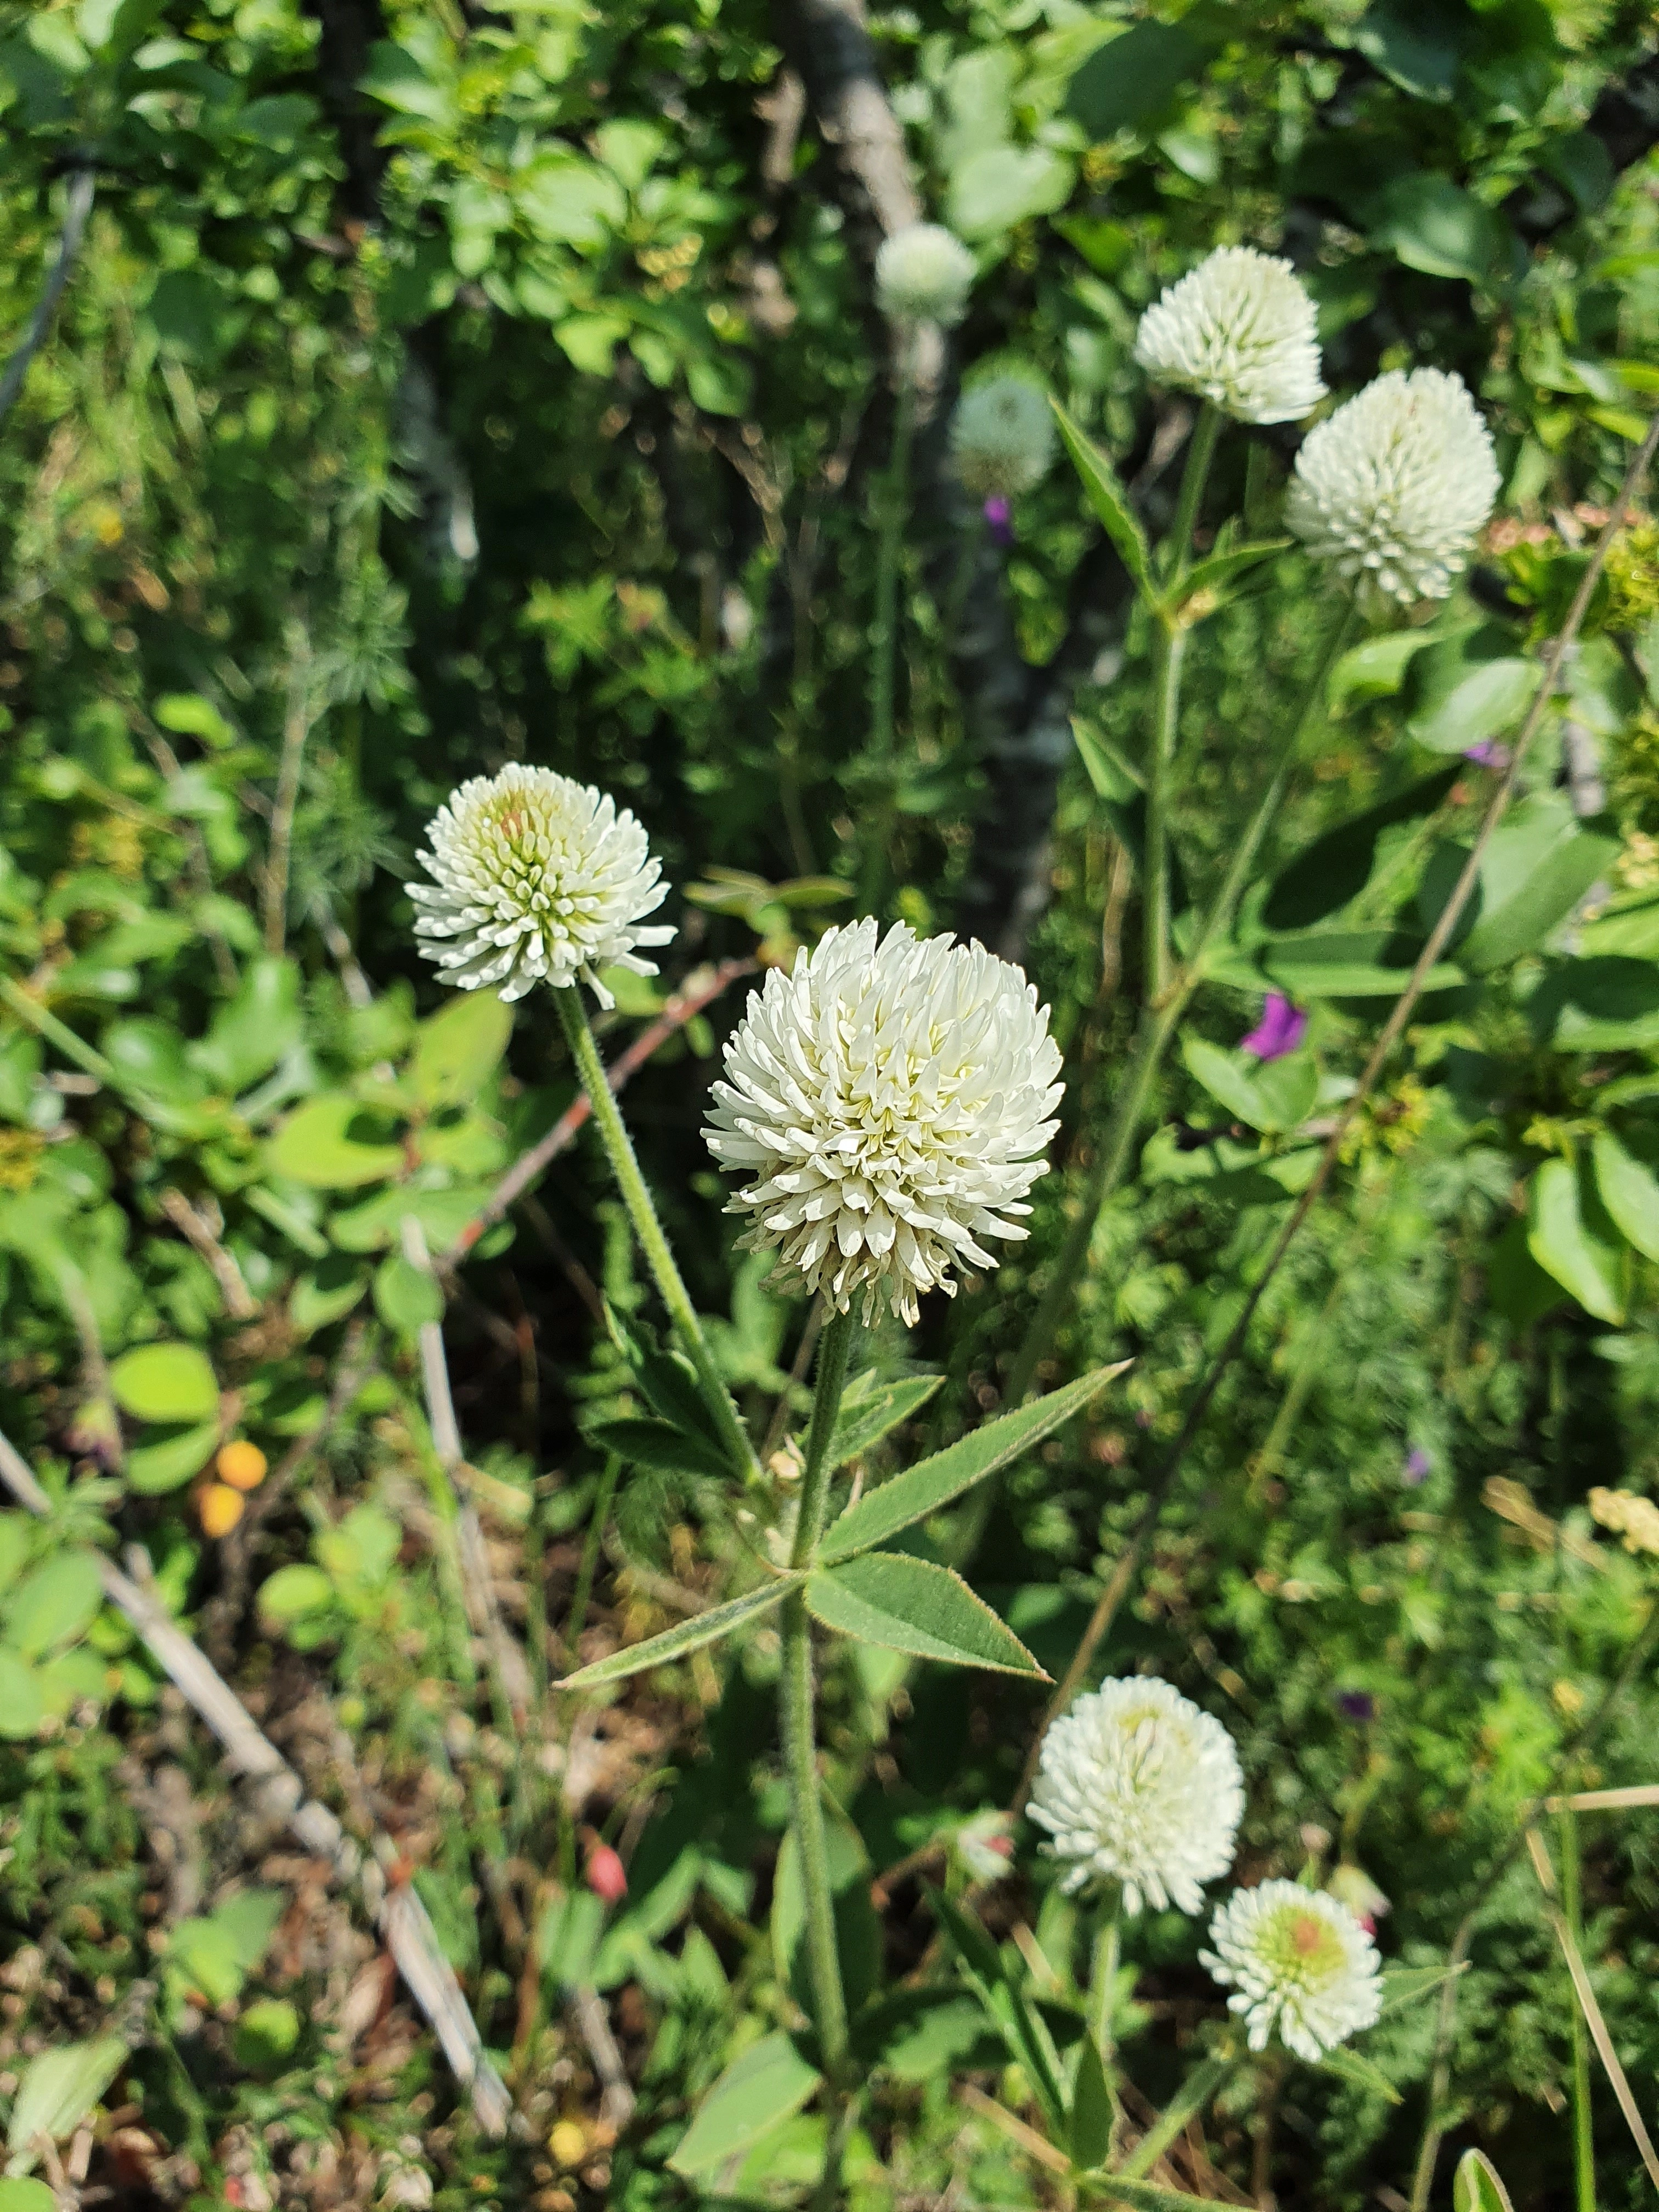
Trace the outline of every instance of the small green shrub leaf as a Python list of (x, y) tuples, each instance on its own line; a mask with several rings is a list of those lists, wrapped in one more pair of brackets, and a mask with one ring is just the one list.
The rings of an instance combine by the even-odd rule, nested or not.
[(417, 1097), (428, 1108), (452, 1107), (471, 1103), (485, 1085), (505, 1053), (512, 1033), (514, 1012), (493, 992), (483, 989), (458, 994), (438, 1012), (420, 1024), (407, 1079)]
[(396, 1175), (405, 1163), (403, 1146), (386, 1140), (384, 1116), (371, 1114), (347, 1093), (323, 1093), (301, 1107), (283, 1121), (266, 1147), (265, 1162), (270, 1174), (315, 1188), (332, 1189), (353, 1188)]
[(315, 1565), (295, 1564), (279, 1569), (268, 1578), (258, 1591), (258, 1610), (264, 1620), (278, 1628), (291, 1621), (328, 1607), (333, 1601), (333, 1586), (327, 1574)]
[(200, 1471), (218, 1447), (223, 1431), (217, 1419), (193, 1426), (132, 1449), (128, 1455), (125, 1472), (127, 1487), (140, 1495), (162, 1495), (181, 1487)]
[(14, 1591), (3, 1611), (8, 1642), (28, 1658), (37, 1658), (77, 1640), (94, 1619), (103, 1599), (99, 1562), (90, 1552), (72, 1549), (53, 1557), (34, 1569)]
[(1617, 1231), (1585, 1170), (1562, 1159), (1553, 1158), (1544, 1161), (1534, 1176), (1529, 1195), (1528, 1248), (1537, 1264), (1595, 1317), (1617, 1325), (1624, 1319), (1626, 1267), (1623, 1247)]
[(36, 1672), (16, 1651), (0, 1644), (0, 1740), (22, 1741), (35, 1735), (46, 1717), (47, 1706), (44, 1688)]
[(827, 1532), (817, 1559), (819, 1565), (832, 1565), (873, 1548), (901, 1530), (930, 1516), (1053, 1433), (1090, 1401), (1129, 1364), (1125, 1362), (1099, 1370), (969, 1433), (955, 1443), (893, 1477), (848, 1509)]
[(619, 1651), (566, 1676), (554, 1686), (562, 1690), (590, 1689), (673, 1661), (720, 1638), (771, 1610), (805, 1580), (802, 1574), (791, 1574), (765, 1584), (743, 1596), (712, 1608), (657, 1636)]
[(1651, 1169), (1632, 1156), (1611, 1131), (1604, 1128), (1595, 1133), (1593, 1155), (1596, 1186), (1609, 1216), (1629, 1243), (1650, 1260), (1659, 1261), (1659, 1180)]
[(36, 2161), (33, 2144), (42, 2135), (55, 2142), (70, 2136), (92, 2111), (126, 2057), (128, 2045), (118, 2037), (106, 2037), (46, 2051), (32, 2060), (24, 2074), (14, 2102), (8, 2131), (9, 2171), (26, 2170)]
[(953, 1571), (901, 1553), (871, 1553), (811, 1575), (805, 1591), (807, 1607), (821, 1624), (863, 1643), (949, 1662), (1046, 1680), (1050, 1679), (1000, 1618)]
[(770, 2033), (742, 2054), (717, 2080), (667, 2164), (686, 2177), (702, 2173), (750, 2148), (772, 2129), (803, 2108), (823, 2077), (801, 2055), (793, 2038), (781, 2031)]
[(122, 1355), (110, 1368), (110, 1387), (119, 1407), (135, 1418), (159, 1423), (204, 1422), (218, 1414), (220, 1389), (212, 1367), (202, 1352), (191, 1344), (172, 1343), (144, 1346)]

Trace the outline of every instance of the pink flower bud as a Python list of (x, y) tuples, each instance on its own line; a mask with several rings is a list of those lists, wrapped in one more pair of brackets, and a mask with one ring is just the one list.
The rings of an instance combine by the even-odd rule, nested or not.
[(590, 1889), (607, 1905), (615, 1905), (627, 1894), (628, 1884), (626, 1872), (620, 1856), (613, 1848), (602, 1843), (596, 1843), (588, 1852), (586, 1867), (586, 1880)]

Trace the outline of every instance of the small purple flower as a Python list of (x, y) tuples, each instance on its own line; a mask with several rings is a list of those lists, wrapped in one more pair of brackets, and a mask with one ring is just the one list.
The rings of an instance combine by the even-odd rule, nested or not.
[(1497, 739), (1482, 739), (1464, 750), (1463, 757), (1475, 763), (1502, 771), (1508, 767), (1510, 757), (1509, 748)]
[(1302, 1042), (1308, 1025), (1308, 1014), (1294, 1006), (1282, 994), (1268, 993), (1261, 1018), (1256, 1028), (1240, 1040), (1240, 1048), (1266, 1063), (1294, 1052)]
[(994, 495), (985, 500), (982, 513), (991, 538), (999, 546), (1008, 547), (1015, 542), (1011, 518), (1011, 501), (1006, 496)]
[(1349, 1691), (1339, 1693), (1336, 1701), (1340, 1711), (1346, 1718), (1357, 1723), (1369, 1723), (1375, 1717), (1376, 1709), (1374, 1699), (1370, 1693), (1360, 1691)]
[(1402, 1480), (1411, 1486), (1421, 1486), (1431, 1470), (1432, 1463), (1429, 1455), (1419, 1448), (1412, 1450), (1406, 1462), (1402, 1472)]

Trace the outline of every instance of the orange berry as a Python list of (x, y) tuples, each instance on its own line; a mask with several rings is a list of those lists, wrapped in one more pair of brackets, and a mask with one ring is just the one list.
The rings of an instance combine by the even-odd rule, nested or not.
[(215, 1483), (208, 1486), (202, 1494), (198, 1506), (203, 1533), (212, 1538), (221, 1538), (228, 1534), (241, 1518), (244, 1510), (244, 1498), (236, 1490)]
[(240, 1492), (249, 1492), (257, 1487), (265, 1476), (268, 1467), (266, 1456), (258, 1446), (244, 1438), (227, 1443), (218, 1452), (216, 1462), (216, 1470), (222, 1482)]

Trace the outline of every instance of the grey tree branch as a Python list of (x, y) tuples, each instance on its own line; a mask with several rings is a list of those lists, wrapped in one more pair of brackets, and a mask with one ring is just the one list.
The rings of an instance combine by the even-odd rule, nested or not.
[(88, 166), (77, 168), (70, 179), (57, 254), (33, 318), (0, 380), (0, 422), (3, 420), (20, 395), (30, 365), (48, 336), (81, 245), (97, 188), (95, 171)]
[[(141, 1547), (128, 1549), (132, 1577), (106, 1559), (99, 1563), (105, 1593), (219, 1741), (229, 1766), (255, 1784), (255, 1801), (267, 1817), (283, 1821), (306, 1850), (329, 1863), (337, 1883), (357, 1886), (407, 1986), (432, 2027), (456, 2076), (468, 2089), (478, 2123), (492, 2136), (505, 2133), (513, 2108), (506, 2087), (490, 2063), (458, 1981), (444, 1956), (423, 1904), (406, 1881), (386, 1880), (402, 1863), (392, 1838), (375, 1831), (368, 1859), (328, 1808), (307, 1797), (301, 1778), (255, 1723), (234, 1692), (148, 1589), (150, 1562)], [(15, 1448), (0, 1433), (0, 1480), (27, 1510), (44, 1518), (52, 1512), (50, 1498)]]

